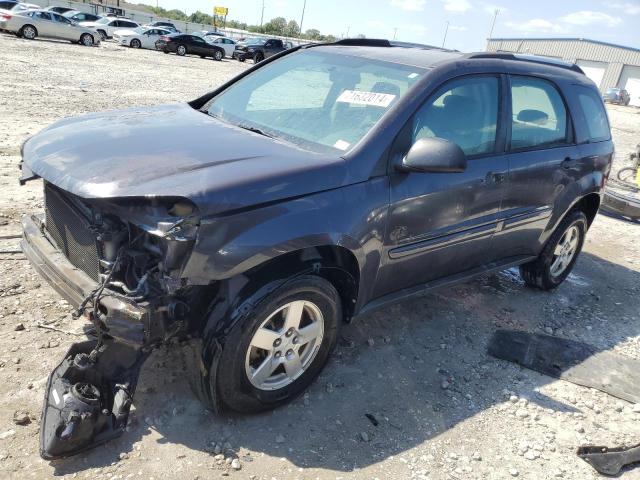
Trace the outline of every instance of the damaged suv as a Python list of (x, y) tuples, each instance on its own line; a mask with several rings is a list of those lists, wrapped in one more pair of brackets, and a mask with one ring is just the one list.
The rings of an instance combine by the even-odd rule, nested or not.
[(253, 412), (275, 407), (303, 392), (326, 363), (342, 323), (393, 301), (489, 272), (519, 266), (526, 284), (547, 290), (557, 287), (570, 273), (598, 208), (614, 152), (606, 114), (596, 86), (575, 65), (507, 54), (468, 54), (377, 40), (347, 40), (331, 44), (299, 47), (274, 56), (191, 103), (97, 113), (60, 121), (28, 140), (23, 147), (22, 183), (40, 177), (44, 182), (45, 214), (24, 216), (22, 248), (36, 270), (93, 325), (93, 339), (75, 345), (49, 378), (41, 427), (41, 456), (50, 459), (75, 454), (123, 433), (141, 366), (154, 347), (173, 341), (186, 345), (194, 390), (209, 408)]

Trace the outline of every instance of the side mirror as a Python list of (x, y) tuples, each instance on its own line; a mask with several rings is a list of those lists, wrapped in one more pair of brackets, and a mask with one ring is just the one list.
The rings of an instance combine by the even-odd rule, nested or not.
[(433, 137), (435, 138), (423, 138), (415, 142), (407, 154), (403, 159), (401, 165), (398, 165), (398, 170), (405, 172), (457, 173), (465, 171), (467, 166), (467, 161), (466, 156), (462, 150), (457, 144), (441, 138)]

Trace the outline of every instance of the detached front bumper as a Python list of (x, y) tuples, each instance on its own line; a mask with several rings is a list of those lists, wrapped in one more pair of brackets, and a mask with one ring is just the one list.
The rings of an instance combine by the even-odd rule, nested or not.
[[(52, 244), (44, 233), (41, 217), (26, 214), (22, 219), (23, 235), (21, 243), (21, 248), (32, 265), (36, 270), (58, 293), (76, 308), (98, 287), (98, 283), (92, 279), (84, 272), (76, 267)], [(105, 290), (108, 294), (101, 297), (99, 304), (99, 312), (94, 312), (103, 324), (108, 335), (120, 341), (136, 346), (143, 346), (147, 337), (145, 333), (145, 325), (149, 325), (152, 314), (151, 307), (140, 304), (115, 292)]]

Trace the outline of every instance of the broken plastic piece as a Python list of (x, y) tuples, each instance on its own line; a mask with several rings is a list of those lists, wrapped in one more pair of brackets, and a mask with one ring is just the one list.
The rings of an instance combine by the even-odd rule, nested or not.
[(99, 347), (95, 340), (74, 344), (58, 367), (51, 374), (46, 388), (40, 433), (40, 453), (43, 458), (49, 460), (73, 455), (115, 438), (124, 432), (141, 366), (148, 355), (143, 350), (109, 340)]
[(598, 472), (605, 475), (613, 476), (618, 474), (623, 467), (640, 462), (640, 444), (632, 447), (624, 447), (610, 448), (602, 446), (585, 446), (578, 449), (577, 455), (588, 463)]

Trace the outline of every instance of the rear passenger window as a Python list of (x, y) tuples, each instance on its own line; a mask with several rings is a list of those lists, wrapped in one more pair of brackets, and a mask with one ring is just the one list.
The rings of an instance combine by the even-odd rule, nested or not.
[(413, 143), (422, 138), (436, 137), (448, 140), (458, 145), (466, 155), (477, 155), (493, 152), (496, 139), (498, 112), (498, 79), (494, 77), (467, 77), (449, 82), (436, 93), (415, 115), (413, 129)]
[(600, 141), (605, 141), (610, 139), (610, 129), (606, 112), (600, 96), (593, 91), (583, 87), (578, 87), (580, 91), (578, 98), (585, 117), (589, 133), (590, 140), (595, 142)]
[(567, 115), (563, 100), (555, 87), (545, 80), (525, 77), (511, 77), (512, 118), (511, 149), (515, 150), (520, 149), (544, 148), (567, 143)]

